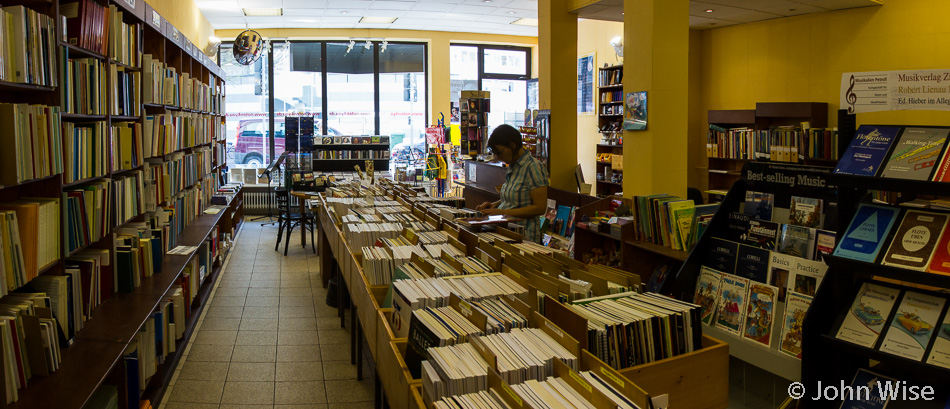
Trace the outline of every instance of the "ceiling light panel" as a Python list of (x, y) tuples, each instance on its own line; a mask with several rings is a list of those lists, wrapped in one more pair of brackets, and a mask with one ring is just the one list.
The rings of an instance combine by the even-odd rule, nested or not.
[(283, 8), (243, 8), (243, 12), (245, 16), (283, 16)]
[(514, 21), (510, 24), (516, 25), (529, 26), (537, 27), (538, 25), (538, 19), (526, 18), (520, 18), (520, 19)]
[(363, 16), (359, 21), (360, 23), (369, 24), (390, 24), (396, 21), (397, 17), (391, 17), (369, 16)]

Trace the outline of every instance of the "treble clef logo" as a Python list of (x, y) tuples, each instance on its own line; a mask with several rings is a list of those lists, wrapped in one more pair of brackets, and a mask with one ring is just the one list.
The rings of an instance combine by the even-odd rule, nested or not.
[(848, 111), (850, 113), (854, 113), (854, 106), (857, 100), (857, 96), (853, 91), (855, 84), (855, 80), (854, 75), (850, 75), (850, 85), (846, 93), (846, 99), (849, 104)]

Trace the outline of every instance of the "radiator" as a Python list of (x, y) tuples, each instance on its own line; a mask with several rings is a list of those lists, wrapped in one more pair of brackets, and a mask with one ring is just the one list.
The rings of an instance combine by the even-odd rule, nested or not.
[[(264, 215), (268, 214), (268, 209), (270, 206), (272, 214), (277, 215), (276, 203), (276, 199), (274, 191), (263, 186), (258, 187), (246, 185), (244, 189), (244, 210), (245, 214), (254, 215)], [(300, 204), (296, 197), (291, 196), (291, 207), (296, 210)]]

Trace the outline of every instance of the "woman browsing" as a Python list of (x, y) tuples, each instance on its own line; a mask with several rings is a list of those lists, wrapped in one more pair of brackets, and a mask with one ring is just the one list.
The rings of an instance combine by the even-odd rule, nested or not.
[(510, 125), (501, 125), (492, 132), (487, 144), (494, 157), (508, 165), (506, 173), (506, 182), (502, 185), (499, 201), (483, 203), (475, 208), (487, 215), (503, 215), (525, 219), (525, 239), (535, 242), (540, 242), (540, 217), (544, 214), (547, 196), (548, 176), (543, 166), (523, 148), (522, 137), (519, 131)]

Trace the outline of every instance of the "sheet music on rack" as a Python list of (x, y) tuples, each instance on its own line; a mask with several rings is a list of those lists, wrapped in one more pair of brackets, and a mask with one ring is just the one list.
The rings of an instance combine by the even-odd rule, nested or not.
[(397, 237), (403, 229), (401, 225), (390, 223), (354, 223), (354, 224), (344, 224), (344, 237), (351, 248), (355, 248), (368, 247), (374, 245), (377, 239), (388, 237)]
[(480, 241), (484, 241), (490, 244), (494, 245), (496, 241), (499, 241), (511, 244), (515, 243), (516, 241), (515, 239), (493, 232), (481, 232), (476, 234), (479, 240)]
[(440, 230), (435, 231), (426, 231), (422, 232), (418, 231), (415, 232), (416, 237), (418, 237), (420, 244), (425, 245), (430, 245), (443, 244), (448, 242), (448, 232)]
[(424, 253), (421, 247), (411, 246), (398, 246), (389, 248), (377, 247), (362, 247), (363, 261), (363, 269), (368, 281), (370, 285), (389, 285), (392, 281), (392, 277), (394, 272), (408, 262), (413, 254), (421, 257)]
[[(455, 247), (451, 245), (446, 243), (440, 244), (430, 244), (424, 245), (425, 250), (431, 258), (439, 258), (444, 253), (451, 257), (456, 258), (463, 257), (466, 255)], [(484, 272), (490, 272), (490, 268), (489, 271)]]
[(365, 212), (361, 213), (356, 211), (354, 211), (358, 209), (350, 209), (352, 212), (341, 217), (341, 223), (378, 223), (383, 222), (374, 214), (365, 214)]
[(631, 293), (627, 293), (577, 300), (567, 306), (588, 320), (588, 350), (613, 368), (620, 369), (652, 362), (701, 349), (700, 306), (653, 293)]

